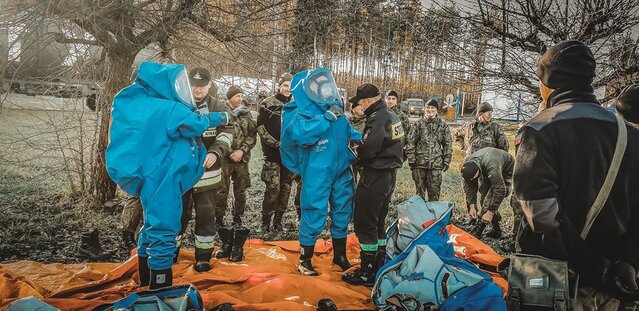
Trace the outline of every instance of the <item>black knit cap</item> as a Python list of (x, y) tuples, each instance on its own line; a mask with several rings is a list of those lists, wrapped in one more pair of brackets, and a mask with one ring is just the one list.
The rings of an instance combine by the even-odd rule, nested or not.
[(558, 43), (546, 51), (539, 61), (536, 73), (538, 78), (543, 84), (552, 89), (571, 89), (586, 86), (590, 86), (595, 76), (596, 62), (593, 54), (590, 48), (580, 41), (571, 40)]
[(489, 111), (493, 111), (493, 107), (488, 102), (484, 102), (480, 104), (478, 109), (477, 111), (477, 115), (480, 115), (484, 113)]
[(201, 67), (191, 69), (188, 76), (189, 77), (189, 81), (191, 86), (200, 87), (206, 86), (210, 81), (211, 83), (211, 76), (210, 72), (206, 69)]
[(623, 118), (629, 122), (639, 124), (639, 84), (634, 84), (625, 88), (618, 97), (616, 104), (616, 109)]
[(356, 95), (350, 98), (349, 102), (353, 103), (354, 102), (359, 102), (359, 100), (370, 98), (380, 95), (379, 90), (376, 86), (372, 84), (367, 83), (359, 86), (356, 91)]
[(386, 94), (387, 98), (389, 96), (393, 96), (397, 98), (398, 100), (399, 98), (399, 97), (398, 93), (394, 90), (389, 90)]
[(466, 181), (470, 182), (475, 176), (480, 169), (478, 165), (474, 162), (465, 162), (462, 167), (461, 172), (462, 176)]
[(244, 91), (240, 88), (234, 85), (231, 85), (228, 90), (226, 95), (227, 97), (227, 99), (231, 99), (234, 96), (240, 93), (244, 93)]
[(437, 100), (434, 98), (432, 98), (428, 100), (425, 105), (427, 106), (431, 106), (436, 108), (439, 109), (439, 104)]

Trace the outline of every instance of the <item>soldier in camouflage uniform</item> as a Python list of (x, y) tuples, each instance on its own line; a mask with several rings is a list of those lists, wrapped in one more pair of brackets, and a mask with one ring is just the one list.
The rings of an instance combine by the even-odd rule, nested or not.
[(405, 149), (409, 164), (412, 171), (412, 176), (415, 183), (417, 194), (426, 200), (426, 191), (428, 195), (428, 201), (438, 201), (441, 189), (442, 179), (442, 172), (446, 171), (450, 165), (452, 157), (452, 143), (451, 134), (448, 125), (437, 114), (439, 107), (436, 100), (431, 99), (425, 104), (424, 118), (420, 119), (417, 123), (413, 125), (407, 139), (407, 145)]
[[(219, 126), (215, 128), (210, 128), (202, 135), (202, 141), (208, 151), (204, 164), (206, 169), (202, 177), (193, 188), (183, 195), (183, 212), (181, 222), (181, 230), (178, 236), (178, 246), (174, 260), (178, 260), (181, 238), (192, 215), (192, 209), (195, 209), (195, 264), (194, 269), (199, 272), (204, 272), (211, 269), (210, 261), (214, 248), (214, 240), (217, 230), (215, 217), (218, 199), (217, 195), (222, 179), (222, 160), (227, 157), (230, 152), (234, 129), (230, 126)], [(199, 113), (218, 112), (231, 112), (228, 106), (221, 103), (208, 93), (212, 84), (210, 72), (203, 68), (194, 68), (189, 73), (189, 78), (193, 94)]]
[[(351, 102), (351, 114), (349, 120), (354, 129), (358, 131), (363, 134), (364, 129), (366, 120), (363, 107), (356, 102), (355, 103)], [(354, 181), (357, 185), (359, 179), (362, 175), (363, 171), (363, 167), (356, 162), (352, 165)]]
[(470, 125), (471, 137), (467, 137), (468, 144), (466, 152), (466, 157), (481, 149), (487, 147), (494, 147), (508, 152), (509, 147), (507, 139), (500, 125), (492, 120), (492, 116), (493, 108), (489, 103), (485, 102), (479, 105), (476, 120)]
[[(228, 202), (228, 196), (232, 180), (234, 197), (233, 216), (233, 226), (241, 226), (246, 204), (246, 190), (251, 184), (249, 169), (250, 153), (257, 141), (257, 125), (250, 114), (248, 114), (234, 120), (233, 124), (235, 132), (231, 149), (233, 150), (223, 163), (223, 183), (219, 193), (218, 207), (216, 215), (216, 220), (219, 227), (225, 227), (224, 222), (224, 217), (226, 213)], [(234, 109), (240, 106), (242, 102), (244, 94), (242, 90), (235, 86), (231, 86), (227, 94), (229, 108)]]
[[(402, 111), (400, 106), (398, 103), (399, 97), (397, 92), (393, 90), (389, 90), (386, 94), (386, 101), (388, 108), (392, 110), (399, 118), (403, 128), (404, 133), (409, 133), (411, 127), (409, 117)], [(406, 152), (405, 148), (407, 145), (407, 141), (406, 143), (407, 136), (405, 135), (402, 141), (404, 148), (404, 160), (406, 160)]]
[(260, 104), (257, 125), (257, 131), (259, 135), (264, 157), (264, 162), (261, 174), (261, 178), (264, 182), (266, 187), (262, 207), (262, 230), (267, 233), (270, 229), (272, 224), (274, 229), (281, 230), (282, 226), (282, 218), (287, 208), (292, 182), (294, 175), (282, 164), (279, 150), (280, 146), (281, 126), (281, 115), (283, 106), (291, 100), (290, 83), (292, 76), (288, 72), (279, 77), (278, 88), (276, 95), (268, 97)]
[[(514, 161), (514, 157), (506, 151), (491, 147), (486, 147), (465, 158), (461, 171), (463, 179), (463, 184), (467, 207), (471, 218), (479, 220), (478, 224), (471, 233), (480, 238), (487, 223), (492, 224), (492, 230), (486, 234), (487, 237), (494, 238), (500, 238), (502, 234), (500, 224), (501, 216), (498, 210), (502, 202), (510, 194), (513, 179)], [(481, 210), (477, 210), (477, 196), (478, 192), (480, 196)]]
[(138, 230), (139, 226), (142, 225), (142, 210), (141, 201), (139, 197), (135, 197), (129, 196), (124, 205), (121, 216), (121, 222), (123, 227), (122, 236), (124, 245), (129, 251), (137, 247), (137, 243), (135, 238), (135, 234)]

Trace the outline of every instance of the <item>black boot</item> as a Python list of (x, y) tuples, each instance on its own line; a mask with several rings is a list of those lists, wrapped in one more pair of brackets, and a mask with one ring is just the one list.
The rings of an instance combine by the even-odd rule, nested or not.
[(150, 275), (150, 271), (148, 265), (148, 257), (140, 256), (138, 256), (138, 270), (140, 283), (140, 287), (149, 285)]
[(371, 287), (374, 285), (376, 271), (375, 266), (375, 251), (363, 251), (363, 249), (360, 253), (361, 263), (361, 267), (352, 272), (346, 273), (342, 275), (342, 280), (347, 283), (354, 285), (361, 285)]
[(122, 238), (124, 247), (129, 251), (134, 250), (137, 246), (137, 244), (135, 238), (135, 234), (134, 232), (126, 231), (122, 231)]
[(386, 255), (386, 245), (381, 245), (379, 246), (375, 256), (375, 270), (379, 270), (385, 263)]
[(318, 302), (318, 306), (316, 310), (317, 311), (338, 311), (337, 307), (333, 301), (329, 299), (322, 299)]
[(221, 245), (215, 256), (217, 258), (227, 258), (230, 256), (232, 247), (233, 235), (233, 231), (230, 229), (225, 228), (221, 228), (218, 230), (218, 234), (222, 244)]
[(476, 224), (472, 229), (469, 233), (480, 240), (487, 225), (487, 224), (480, 220)]
[(271, 220), (272, 214), (263, 214), (262, 217), (262, 224), (261, 229), (263, 233), (269, 233), (270, 229)]
[(150, 278), (149, 289), (154, 290), (152, 289), (157, 289), (172, 286), (172, 271), (169, 267), (169, 269), (159, 270), (150, 270)]
[(314, 245), (312, 246), (301, 246), (300, 253), (299, 264), (298, 269), (301, 274), (305, 276), (318, 276), (319, 274), (314, 268), (312, 264), (312, 258), (314, 254)]
[(502, 232), (499, 221), (494, 218), (496, 218), (495, 216), (491, 222), (492, 228), (489, 232), (486, 233), (486, 237), (497, 239), (501, 238), (502, 234)]
[(78, 249), (78, 253), (82, 256), (94, 260), (104, 260), (111, 256), (101, 248), (101, 244), (99, 238), (99, 233), (98, 229), (91, 230), (93, 231), (83, 233), (81, 237), (81, 241), (80, 245)]
[(201, 273), (204, 272), (211, 270), (212, 266), (211, 268), (210, 262), (206, 261), (196, 261), (196, 263), (194, 267), (194, 270)]
[(233, 237), (233, 244), (229, 259), (229, 261), (233, 262), (237, 262), (242, 261), (244, 254), (244, 244), (248, 237), (250, 232), (248, 228), (241, 227), (239, 228), (234, 228)]
[(273, 219), (273, 230), (277, 232), (281, 231), (283, 227), (283, 223), (282, 221), (283, 217), (283, 213), (277, 212), (276, 212)]
[(351, 266), (346, 255), (346, 238), (337, 239), (333, 237), (332, 241), (333, 245), (333, 252), (334, 254), (333, 259), (333, 263), (339, 266), (343, 272), (351, 268)]

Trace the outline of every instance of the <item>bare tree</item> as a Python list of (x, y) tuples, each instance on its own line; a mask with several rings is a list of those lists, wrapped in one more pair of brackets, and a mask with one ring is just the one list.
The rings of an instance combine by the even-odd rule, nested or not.
[(64, 44), (76, 44), (99, 47), (101, 59), (93, 65), (101, 70), (92, 71), (96, 75), (92, 77), (101, 87), (97, 100), (97, 106), (99, 113), (98, 132), (91, 174), (89, 192), (95, 195), (99, 201), (103, 202), (115, 196), (115, 186), (107, 175), (105, 164), (104, 153), (108, 143), (108, 130), (110, 122), (110, 107), (113, 96), (130, 81), (131, 71), (136, 55), (148, 46), (155, 45), (160, 49), (162, 56), (170, 59), (175, 48), (183, 38), (197, 38), (201, 41), (225, 43), (244, 39), (255, 36), (245, 30), (248, 24), (257, 19), (267, 18), (270, 9), (285, 4), (287, 1), (253, 1), (250, 5), (252, 11), (239, 13), (233, 9), (235, 2), (194, 0), (100, 0), (85, 1), (65, 0), (26, 0), (10, 1), (3, 0), (3, 19), (20, 24), (25, 32), (36, 29), (42, 24), (53, 23), (70, 25), (69, 29), (80, 30), (50, 33), (56, 42)]
[[(564, 40), (579, 40), (591, 46), (598, 63), (597, 77), (594, 82), (595, 88), (607, 85), (616, 79), (635, 75), (639, 70), (636, 62), (628, 61), (627, 53), (619, 53), (619, 41), (626, 37), (624, 51), (636, 51), (639, 35), (633, 28), (639, 26), (639, 0), (598, 1), (583, 0), (569, 1), (537, 0), (478, 0), (474, 2), (467, 2), (463, 4), (444, 2), (454, 9), (448, 11), (453, 16), (461, 15), (468, 24), (476, 31), (477, 39), (470, 38), (473, 44), (487, 51), (483, 62), (474, 62), (485, 79), (495, 81), (490, 87), (496, 89), (525, 90), (533, 94), (538, 94), (538, 89), (534, 74), (536, 63), (540, 57), (551, 45)], [(626, 61), (616, 60), (624, 54)], [(469, 59), (475, 58), (469, 55)]]

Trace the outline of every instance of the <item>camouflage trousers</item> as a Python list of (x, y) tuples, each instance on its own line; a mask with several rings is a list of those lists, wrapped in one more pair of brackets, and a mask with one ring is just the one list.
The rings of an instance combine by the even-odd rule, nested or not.
[(234, 162), (228, 161), (223, 164), (223, 170), (222, 181), (218, 196), (216, 214), (216, 222), (219, 227), (224, 227), (224, 218), (229, 205), (229, 193), (232, 185), (233, 197), (231, 204), (233, 208), (233, 217), (232, 221), (233, 225), (240, 226), (242, 225), (242, 218), (244, 214), (246, 205), (246, 191), (251, 185), (249, 166), (248, 162)]
[(576, 311), (594, 311), (599, 310), (599, 311), (636, 310), (636, 306), (628, 305), (623, 305), (620, 309), (620, 301), (603, 292), (590, 288), (580, 288), (577, 294), (577, 298), (574, 303), (573, 310)]
[(143, 213), (142, 208), (141, 201), (139, 197), (128, 197), (123, 208), (121, 216), (121, 222), (123, 227), (123, 231), (135, 233), (142, 224)]
[[(431, 201), (439, 201), (440, 191), (441, 193), (442, 175), (442, 171), (438, 169), (431, 169), (413, 168), (412, 171), (412, 177), (415, 184), (417, 194), (426, 200)], [(427, 193), (428, 198), (425, 197)]]
[(283, 214), (286, 212), (292, 185), (295, 175), (282, 165), (274, 162), (265, 161), (261, 173), (261, 178), (266, 187), (262, 204), (262, 225), (264, 229), (269, 229), (272, 220), (274, 226), (281, 227)]

